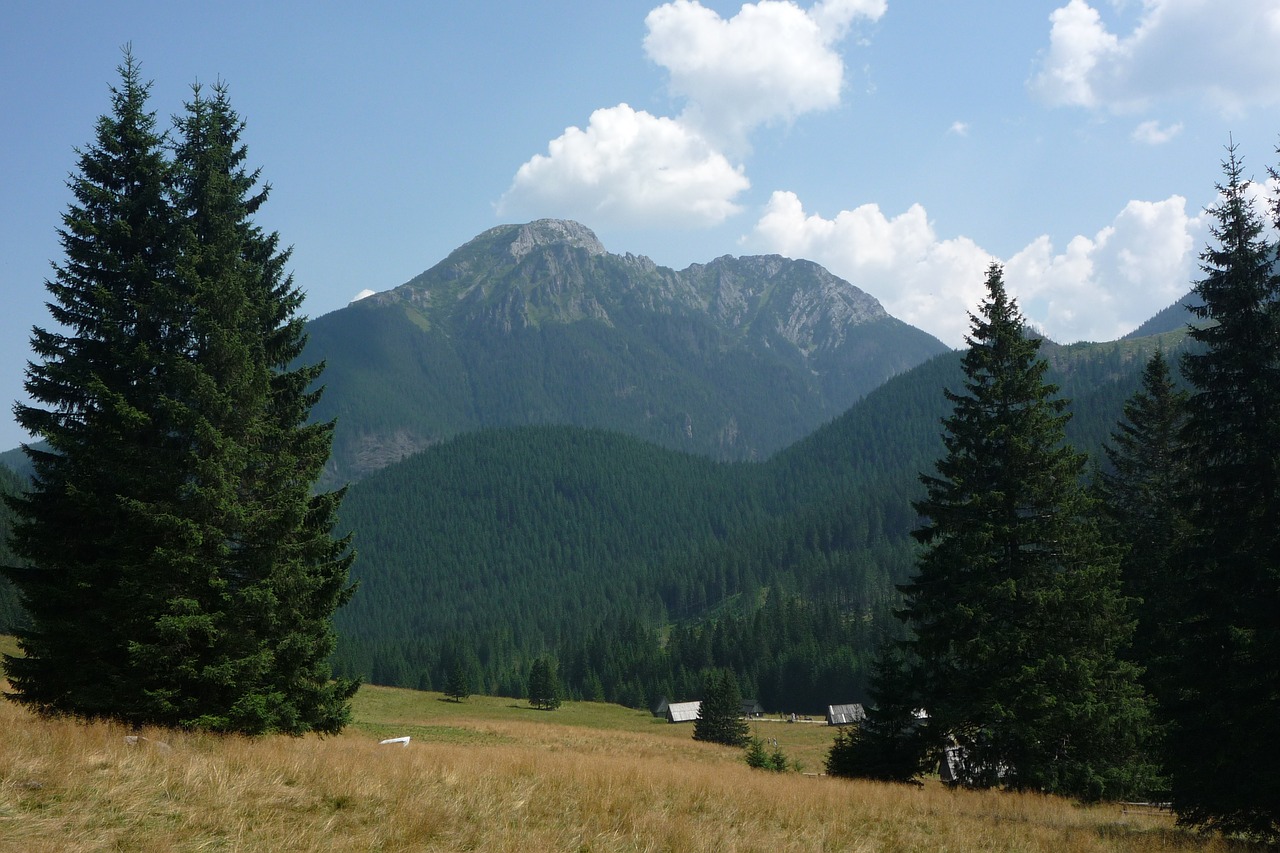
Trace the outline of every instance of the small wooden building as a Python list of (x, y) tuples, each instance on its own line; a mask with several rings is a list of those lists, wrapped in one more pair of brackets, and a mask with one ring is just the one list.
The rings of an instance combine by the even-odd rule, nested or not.
[(748, 719), (753, 719), (761, 717), (765, 714), (762, 704), (757, 700), (753, 699), (742, 699), (742, 716)]
[(866, 714), (863, 706), (859, 703), (850, 703), (852, 704), (829, 705), (827, 715), (827, 724), (833, 726), (859, 724), (866, 719)]
[(666, 710), (666, 718), (669, 723), (694, 722), (698, 719), (700, 709), (701, 701), (691, 701), (693, 702), (673, 703), (669, 703)]
[(948, 785), (963, 784), (967, 776), (965, 764), (965, 751), (957, 745), (952, 744), (945, 747), (940, 758), (939, 775), (941, 781)]

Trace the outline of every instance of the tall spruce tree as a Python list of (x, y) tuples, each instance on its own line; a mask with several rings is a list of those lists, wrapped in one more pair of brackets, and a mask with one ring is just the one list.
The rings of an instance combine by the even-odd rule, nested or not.
[(306, 423), (320, 392), (309, 390), (324, 366), (295, 364), (305, 343), (304, 320), (296, 314), (303, 298), (285, 269), (290, 252), (278, 250), (278, 235), (263, 232), (251, 219), (269, 195), (269, 186), (258, 187), (259, 172), (245, 170), (247, 152), (240, 139), (244, 124), (230, 105), (226, 85), (218, 84), (207, 100), (198, 85), (178, 125), (182, 140), (176, 148), (177, 204), (190, 248), (183, 271), (195, 281), (197, 357), (209, 380), (197, 398), (205, 402), (202, 430), (215, 450), (201, 459), (222, 458), (221, 468), (204, 465), (220, 533), (217, 546), (225, 559), (220, 614), (224, 644), (219, 662), (207, 670), (217, 683), (235, 685), (220, 706), (195, 718), (200, 726), (252, 731), (337, 731), (346, 722), (355, 682), (332, 680), (328, 661), (335, 643), (330, 617), (353, 593), (347, 582), (350, 563), (349, 538), (334, 539), (331, 534), (341, 493), (311, 495), (330, 452), (333, 423)]
[(178, 245), (169, 193), (171, 169), (137, 62), (126, 52), (119, 86), (112, 88), (112, 111), (98, 119), (94, 143), (78, 152), (78, 172), (68, 181), (73, 197), (59, 232), (64, 258), (47, 284), (54, 329), (33, 329), (32, 348), (37, 360), (28, 366), (25, 387), (32, 400), (47, 406), (15, 404), (17, 423), (47, 442), (48, 450), (26, 447), (34, 472), (31, 490), (11, 503), (17, 515), (12, 548), (28, 565), (8, 569), (32, 621), (17, 634), (23, 656), (5, 659), (15, 698), (43, 712), (148, 719), (148, 709), (130, 653), (130, 642), (142, 632), (137, 596), (149, 594), (138, 578), (162, 573), (165, 550), (184, 536), (177, 512), (167, 512), (182, 476), (172, 462), (175, 428), (162, 402), (171, 395), (165, 383), (187, 348), (185, 304), (176, 275)]
[(1182, 503), (1186, 482), (1187, 458), (1182, 441), (1188, 394), (1178, 388), (1163, 353), (1157, 350), (1144, 368), (1141, 387), (1124, 405), (1123, 416), (1105, 451), (1112, 468), (1101, 473), (1098, 485), (1110, 538), (1122, 548), (1121, 570), (1126, 592), (1135, 600), (1137, 623), (1131, 658), (1144, 669), (1143, 682), (1157, 702), (1166, 701), (1169, 690), (1168, 675), (1186, 601), (1187, 585), (1177, 574), (1177, 556), (1189, 530)]
[[(226, 731), (337, 732), (346, 721), (354, 683), (331, 680), (327, 659), (333, 647), (332, 614), (350, 595), (348, 541), (330, 536), (339, 495), (310, 495), (328, 453), (332, 425), (306, 425), (320, 367), (291, 368), (303, 345), (300, 294), (284, 271), (288, 253), (278, 251), (276, 234), (263, 234), (250, 219), (268, 193), (245, 168), (240, 123), (221, 85), (206, 99), (199, 89), (179, 120), (173, 163), (165, 162), (158, 137), (152, 143), (160, 201), (147, 223), (164, 240), (137, 246), (132, 267), (149, 288), (106, 280), (93, 267), (64, 266), (53, 292), (61, 306), (106, 294), (126, 312), (146, 312), (155, 331), (131, 336), (140, 356), (123, 361), (109, 351), (88, 367), (73, 348), (40, 346), (59, 337), (37, 329), (35, 341), (45, 363), (31, 366), (28, 391), (52, 410), (18, 407), (25, 426), (49, 440), (54, 452), (35, 455), (37, 488), (17, 506), (25, 518), (17, 538), (33, 568), (15, 575), (33, 615), (34, 629), (21, 639), (30, 664), (19, 664), (16, 698), (45, 710)], [(86, 590), (104, 601), (91, 605), (90, 621), (112, 621), (113, 670), (84, 672), (95, 702), (47, 695), (53, 671), (85, 668), (45, 638), (57, 627), (69, 590)], [(47, 544), (69, 534), (66, 496), (96, 488), (95, 502), (75, 504), (82, 517), (115, 529), (91, 558), (49, 553)], [(99, 371), (116, 373), (133, 431), (103, 429), (96, 389)], [(131, 57), (126, 57), (123, 88), (140, 107), (146, 93)], [(96, 315), (87, 319), (81, 333), (89, 345), (115, 331)], [(99, 147), (111, 145), (114, 126), (100, 124)], [(41, 382), (47, 375), (67, 375), (61, 386)], [(83, 435), (83, 443), (68, 444), (67, 433)], [(69, 259), (77, 246), (64, 238)]]
[(1134, 667), (1119, 657), (1132, 632), (1114, 555), (1101, 543), (1080, 478), (1086, 459), (1064, 443), (1065, 402), (1043, 378), (1048, 365), (1038, 354), (1040, 340), (1028, 336), (1015, 302), (1006, 294), (1001, 268), (993, 263), (986, 276), (987, 297), (974, 321), (964, 361), (965, 393), (946, 392), (955, 410), (944, 422), (947, 455), (937, 462), (938, 476), (921, 476), (928, 495), (915, 506), (927, 522), (914, 534), (924, 546), (917, 577), (903, 588), (906, 603), (901, 615), (915, 632), (905, 646), (911, 678), (901, 680), (930, 715), (920, 734), (910, 734), (937, 756), (946, 745), (957, 745), (965, 758), (961, 782), (976, 787), (1002, 786), (1096, 799), (1126, 796), (1146, 775), (1140, 749), (1147, 725), (1147, 706)]
[[(1280, 502), (1280, 287), (1275, 246), (1269, 245), (1235, 146), (1228, 146), (1218, 204), (1211, 208), (1213, 244), (1201, 254), (1203, 276), (1194, 288), (1204, 305), (1194, 310), (1205, 323), (1189, 331), (1204, 349), (1183, 356), (1183, 372), (1193, 388), (1184, 435), (1190, 469), (1187, 507), (1193, 530), (1180, 557), (1180, 580), (1188, 588), (1178, 634), (1176, 688), (1163, 708), (1172, 726), (1165, 754), (1174, 807), (1182, 822), (1280, 839), (1280, 766), (1266, 759), (1266, 750), (1280, 738)], [(1272, 208), (1280, 225), (1280, 197)]]

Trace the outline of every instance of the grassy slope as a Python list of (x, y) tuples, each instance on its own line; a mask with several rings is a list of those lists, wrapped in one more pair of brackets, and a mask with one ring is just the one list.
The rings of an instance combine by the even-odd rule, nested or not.
[[(355, 699), (356, 725), (340, 737), (247, 739), (158, 731), (141, 733), (153, 743), (128, 747), (123, 727), (38, 719), (11, 703), (0, 704), (0, 850), (44, 851), (133, 850), (670, 850), (693, 851), (803, 850), (1092, 851), (1225, 850), (1238, 848), (1173, 828), (1170, 817), (1112, 806), (1084, 807), (1047, 797), (949, 791), (934, 783), (918, 789), (789, 774), (782, 776), (746, 768), (741, 751), (693, 742), (690, 727), (668, 725), (641, 712), (590, 703), (572, 703), (555, 712), (532, 711), (521, 701), (484, 696), (453, 704), (434, 694), (366, 686)], [(832, 732), (823, 725), (757, 723), (761, 736), (777, 738), (784, 751), (816, 770)], [(378, 746), (378, 738), (411, 734), (410, 746)]]

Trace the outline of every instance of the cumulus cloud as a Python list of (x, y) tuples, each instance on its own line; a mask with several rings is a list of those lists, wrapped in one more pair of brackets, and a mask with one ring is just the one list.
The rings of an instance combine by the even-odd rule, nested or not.
[(1186, 293), (1197, 272), (1196, 261), (1202, 234), (1201, 218), (1187, 215), (1185, 198), (1176, 195), (1160, 202), (1130, 201), (1110, 224), (1091, 237), (1080, 235), (1069, 240), (1064, 251), (1058, 252), (1044, 235), (1006, 261), (1006, 279), (1028, 318), (1052, 338), (1065, 342), (1080, 340), (1110, 340), (1121, 336)]
[(885, 0), (834, 0), (818, 4), (807, 11), (790, 1), (768, 0), (742, 6), (738, 13), (727, 20), (694, 0), (676, 0), (653, 9), (646, 18), (645, 52), (653, 61), (669, 71), (671, 92), (689, 102), (681, 118), (721, 144), (741, 149), (750, 130), (767, 123), (793, 120), (804, 113), (838, 106), (844, 81), (844, 62), (835, 47), (856, 18), (878, 19), (885, 12)]
[(1116, 63), (1116, 57), (1122, 53), (1118, 37), (1106, 31), (1098, 12), (1082, 0), (1072, 0), (1068, 5), (1055, 10), (1051, 15), (1050, 47), (1042, 70), (1032, 81), (1033, 89), (1050, 103), (1093, 107), (1099, 101), (1094, 89), (1096, 79)]
[(656, 116), (623, 104), (594, 111), (585, 130), (574, 125), (549, 143), (547, 153), (534, 156), (520, 167), (511, 186), (496, 205), (498, 213), (579, 217), (593, 223), (619, 226), (704, 227), (717, 225), (740, 210), (735, 198), (750, 186), (740, 159), (748, 152), (747, 134), (764, 124), (791, 121), (805, 113), (838, 105), (846, 71), (836, 46), (858, 19), (875, 20), (885, 13), (886, 0), (822, 0), (806, 11), (790, 0), (762, 0), (744, 5), (729, 19), (693, 0), (675, 0), (653, 9), (646, 18), (645, 53), (668, 72), (671, 93), (685, 102), (678, 117)]
[(352, 298), (351, 303), (357, 302), (370, 296), (374, 295), (376, 291), (367, 288), (362, 290)]
[(992, 256), (965, 237), (939, 240), (923, 207), (917, 204), (897, 216), (888, 218), (875, 203), (840, 212), (832, 219), (806, 214), (799, 198), (793, 192), (775, 192), (746, 244), (755, 250), (814, 260), (877, 298), (893, 316), (932, 333), (952, 346), (961, 346), (968, 327), (967, 311), (976, 305), (982, 293), (983, 273)]
[(1031, 89), (1050, 104), (1132, 111), (1157, 100), (1192, 96), (1230, 114), (1250, 106), (1280, 104), (1280, 52), (1274, 48), (1280, 41), (1280, 10), (1274, 2), (1217, 3), (1204, 0), (1144, 0), (1140, 17), (1130, 33), (1119, 35), (1110, 31), (1098, 11), (1085, 0), (1073, 0), (1051, 13), (1050, 43), (1039, 70), (1030, 81)]
[[(1196, 250), (1202, 241), (1202, 220), (1187, 215), (1185, 198), (1174, 196), (1159, 202), (1132, 201), (1109, 224), (1092, 236), (1074, 236), (1060, 252), (1047, 235), (1040, 237), (1005, 262), (1005, 281), (1030, 323), (1060, 342), (1115, 339), (1185, 294), (1195, 273)], [(920, 204), (895, 217), (888, 217), (874, 204), (840, 212), (832, 219), (806, 214), (794, 193), (776, 191), (746, 243), (755, 249), (815, 260), (879, 299), (892, 315), (928, 331), (950, 345), (960, 347), (969, 329), (969, 316), (983, 296), (984, 271), (992, 256), (967, 237), (939, 238)]]
[(514, 212), (567, 217), (611, 225), (642, 225), (658, 223), (680, 226), (713, 226), (739, 210), (733, 199), (750, 186), (746, 176), (704, 138), (678, 121), (621, 106), (594, 111), (585, 130), (573, 126), (549, 143), (547, 155), (536, 155), (519, 168), (511, 187), (497, 205), (500, 215)]

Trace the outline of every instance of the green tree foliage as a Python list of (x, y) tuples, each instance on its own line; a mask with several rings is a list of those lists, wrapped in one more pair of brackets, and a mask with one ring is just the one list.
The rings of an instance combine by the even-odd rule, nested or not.
[(1132, 632), (1115, 557), (1101, 544), (1080, 479), (1086, 459), (1064, 443), (1067, 404), (1044, 378), (1048, 363), (1038, 357), (1039, 341), (1026, 335), (1021, 315), (1005, 290), (1001, 268), (993, 264), (986, 277), (987, 297), (974, 321), (964, 364), (964, 393), (946, 392), (955, 410), (944, 422), (946, 455), (937, 462), (937, 476), (921, 476), (928, 495), (915, 506), (927, 522), (915, 534), (924, 546), (917, 577), (904, 588), (906, 605), (901, 614), (915, 632), (907, 644), (913, 696), (929, 714), (922, 739), (937, 754), (950, 742), (964, 750), (967, 785), (1060, 793), (1090, 799), (1127, 795), (1145, 777), (1141, 751), (1148, 710), (1133, 666), (1119, 657)]
[[(1280, 766), (1265, 759), (1265, 750), (1280, 737), (1280, 520), (1280, 287), (1274, 246), (1268, 245), (1235, 146), (1229, 147), (1218, 204), (1211, 209), (1213, 244), (1201, 254), (1203, 276), (1194, 289), (1204, 304), (1195, 311), (1206, 323), (1190, 333), (1204, 348), (1183, 356), (1182, 369), (1192, 388), (1184, 437), (1189, 468), (1188, 512), (1192, 528), (1172, 582), (1185, 585), (1173, 688), (1162, 708), (1171, 724), (1164, 761), (1180, 821), (1276, 839), (1280, 834)], [(1280, 197), (1271, 209), (1280, 224)]]
[(540, 657), (533, 662), (528, 679), (528, 697), (530, 705), (536, 708), (544, 710), (553, 710), (560, 707), (562, 700), (562, 690), (556, 668), (550, 660)]
[(1144, 683), (1157, 702), (1167, 701), (1170, 654), (1175, 647), (1188, 587), (1177, 579), (1174, 557), (1184, 545), (1188, 529), (1182, 498), (1186, 485), (1187, 455), (1182, 443), (1188, 393), (1178, 389), (1167, 360), (1158, 350), (1146, 364), (1140, 389), (1125, 403), (1123, 416), (1105, 452), (1111, 467), (1099, 477), (1099, 492), (1109, 524), (1108, 534), (1122, 549), (1121, 569), (1126, 591), (1136, 602), (1137, 623), (1131, 657), (1145, 668)]
[(456, 702), (465, 701), (471, 694), (471, 685), (466, 663), (460, 656), (455, 656), (449, 664), (443, 694)]
[[(9, 546), (10, 534), (16, 519), (8, 501), (19, 495), (24, 490), (25, 479), (0, 463), (0, 566), (16, 565), (16, 559)], [(25, 615), (15, 586), (6, 578), (0, 575), (0, 633), (13, 634), (20, 628), (25, 620)]]
[[(131, 57), (126, 57), (120, 88), (112, 88), (112, 113), (98, 119), (95, 143), (79, 152), (79, 171), (69, 183), (73, 198), (59, 231), (65, 258), (47, 285), (55, 330), (34, 329), (31, 345), (38, 361), (28, 369), (27, 389), (34, 399), (52, 404), (49, 410), (18, 404), (14, 409), (19, 424), (48, 441), (47, 450), (28, 450), (36, 474), (31, 492), (11, 504), (20, 517), (13, 534), (13, 549), (33, 567), (11, 573), (34, 624), (19, 637), (26, 655), (5, 665), (18, 696), (29, 705), (46, 710), (104, 717), (120, 710), (120, 693), (139, 676), (129, 661), (131, 595), (124, 568), (149, 564), (163, 539), (162, 520), (146, 512), (173, 483), (167, 471), (156, 470), (171, 426), (157, 414), (159, 364), (176, 361), (183, 341), (169, 339), (167, 319), (179, 297), (176, 284), (176, 236), (168, 193), (170, 170), (153, 113), (146, 111), (147, 90)], [(126, 713), (135, 713), (142, 699), (136, 692)]]
[(745, 752), (744, 758), (749, 767), (776, 772), (785, 772), (793, 767), (776, 743), (772, 752), (766, 752), (764, 740), (753, 735), (749, 739)]
[(923, 702), (900, 650), (896, 645), (888, 644), (882, 647), (874, 665), (870, 687), (874, 710), (859, 725), (839, 730), (826, 759), (827, 772), (831, 775), (904, 783), (912, 781), (927, 769), (926, 764), (931, 755), (918, 714)]
[[(245, 730), (338, 731), (346, 721), (356, 681), (332, 679), (330, 659), (336, 643), (331, 617), (352, 596), (350, 538), (331, 535), (343, 492), (313, 493), (330, 454), (334, 423), (310, 423), (311, 410), (321, 397), (313, 387), (324, 369), (322, 364), (298, 364), (306, 341), (303, 318), (297, 314), (304, 296), (285, 269), (290, 252), (279, 250), (279, 235), (262, 231), (250, 218), (267, 199), (269, 187), (257, 188), (259, 172), (245, 172), (246, 149), (239, 140), (244, 124), (231, 108), (225, 86), (219, 84), (206, 101), (197, 86), (181, 127), (184, 143), (177, 148), (179, 198), (186, 226), (199, 250), (197, 271), (208, 299), (207, 361), (224, 369), (208, 368), (222, 388), (232, 389), (215, 412), (225, 425), (222, 432), (241, 446), (228, 454), (233, 465), (221, 534), (233, 543), (227, 576), (232, 597), (224, 606), (230, 622), (224, 634), (240, 633), (243, 659), (257, 661), (249, 682), (259, 684), (256, 697), (235, 699), (244, 719), (206, 720), (205, 725)], [(231, 259), (224, 268), (207, 256), (211, 245)]]
[(729, 670), (713, 670), (707, 674), (698, 716), (695, 722), (693, 739), (738, 747), (747, 745), (749, 733), (749, 725), (742, 715), (742, 697), (736, 676)]
[(177, 125), (171, 160), (145, 106), (148, 93), (132, 56), (127, 53), (111, 114), (99, 120), (96, 143), (82, 153), (61, 235), (66, 258), (49, 284), (52, 317), (63, 331), (35, 330), (27, 390), (37, 405), (15, 407), (20, 424), (49, 443), (47, 450), (26, 448), (36, 472), (30, 492), (11, 503), (19, 515), (13, 545), (28, 567), (9, 570), (31, 616), (31, 627), (18, 635), (25, 656), (8, 662), (15, 698), (41, 711), (227, 731), (337, 732), (347, 720), (355, 682), (331, 679), (332, 614), (350, 595), (348, 542), (330, 535), (340, 495), (310, 493), (328, 455), (332, 425), (307, 425), (319, 367), (291, 368), (304, 343), (299, 292), (284, 272), (287, 254), (251, 221), (268, 193), (244, 167), (243, 127), (220, 85), (209, 99), (197, 87)]
[[(334, 663), (340, 673), (413, 688), (445, 684), (450, 637), (463, 637), (476, 658), (475, 692), (521, 696), (532, 659), (550, 650), (560, 662), (566, 696), (646, 707), (659, 697), (697, 697), (706, 668), (732, 667), (744, 691), (772, 710), (820, 713), (832, 702), (864, 701), (877, 638), (904, 636), (890, 612), (902, 603), (898, 587), (914, 573), (917, 478), (944, 450), (937, 425), (948, 409), (942, 390), (963, 380), (959, 353), (941, 356), (889, 381), (807, 439), (759, 464), (719, 464), (606, 432), (560, 426), (494, 430), (464, 435), (406, 459), (352, 486), (342, 506), (341, 527), (359, 530), (362, 558), (354, 570), (362, 592), (336, 615), (342, 638)], [(1141, 367), (1154, 348), (1177, 344), (1163, 339), (1111, 345), (1044, 346), (1052, 353), (1051, 376), (1077, 389), (1070, 426), (1100, 442), (1115, 425), (1122, 403), (1138, 386)]]

